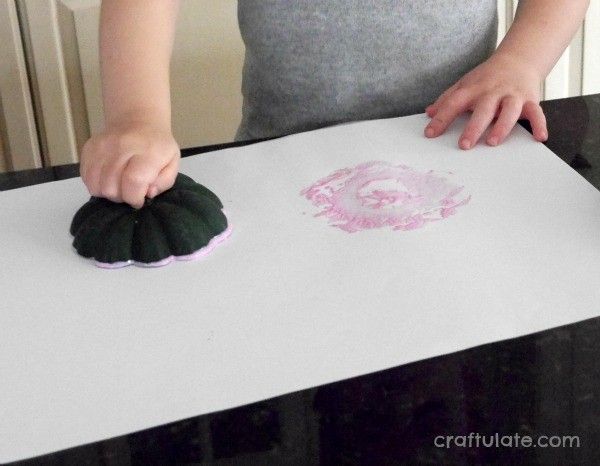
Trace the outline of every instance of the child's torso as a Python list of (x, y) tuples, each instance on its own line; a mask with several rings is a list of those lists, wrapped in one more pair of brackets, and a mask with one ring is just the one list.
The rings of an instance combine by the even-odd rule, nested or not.
[(496, 0), (475, 0), (468, 2), (460, 0), (318, 0), (302, 1), (280, 0), (240, 0), (237, 5), (240, 28), (246, 47), (246, 56), (243, 81), (244, 115), (237, 139), (269, 136), (308, 129), (342, 121), (382, 117), (419, 112), (447, 86), (489, 56), (496, 43)]

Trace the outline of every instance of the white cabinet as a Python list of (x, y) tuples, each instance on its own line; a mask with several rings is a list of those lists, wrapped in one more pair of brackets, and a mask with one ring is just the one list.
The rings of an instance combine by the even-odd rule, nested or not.
[(589, 94), (600, 93), (600, 0), (591, 0), (590, 6), (586, 16), (586, 19), (583, 30), (582, 41), (582, 58), (583, 62), (582, 71), (582, 94), (586, 95)]
[(22, 44), (22, 36), (19, 24), (17, 7), (14, 0), (0, 0), (0, 171), (36, 168), (42, 166), (27, 72)]
[(1, 173), (7, 170), (7, 161), (6, 157), (4, 153), (3, 141), (0, 133), (0, 173)]

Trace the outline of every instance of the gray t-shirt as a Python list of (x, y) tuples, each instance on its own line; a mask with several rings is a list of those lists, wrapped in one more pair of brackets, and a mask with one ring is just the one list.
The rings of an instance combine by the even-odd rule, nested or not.
[(495, 0), (312, 0), (238, 0), (238, 16), (241, 33), (246, 47), (242, 89), (243, 97), (243, 118), (236, 136), (237, 141), (292, 133), (348, 121), (398, 116), (421, 112), (444, 90), (490, 55), (495, 48), (497, 29), (497, 4)]

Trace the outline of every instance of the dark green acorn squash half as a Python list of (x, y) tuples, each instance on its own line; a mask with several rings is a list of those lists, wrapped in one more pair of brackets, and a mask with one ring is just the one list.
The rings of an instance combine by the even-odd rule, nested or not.
[(220, 199), (211, 191), (180, 172), (177, 177), (173, 187), (152, 199), (147, 199), (143, 208), (136, 209), (125, 203), (116, 203), (103, 198), (93, 197), (76, 212), (70, 227), (70, 232), (74, 236), (73, 245), (78, 254), (84, 257), (95, 259), (96, 265), (106, 268), (117, 268), (132, 264), (151, 267), (165, 265), (174, 260), (191, 260), (204, 256), (229, 235), (230, 230)]

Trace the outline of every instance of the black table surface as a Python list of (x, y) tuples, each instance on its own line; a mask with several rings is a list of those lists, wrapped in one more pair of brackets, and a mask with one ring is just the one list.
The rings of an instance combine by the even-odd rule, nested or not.
[[(249, 405), (196, 417), (16, 463), (20, 465), (298, 465), (503, 464), (600, 465), (600, 317), (518, 338), (490, 344), (288, 394)], [(549, 131), (548, 147), (600, 190), (600, 98), (599, 94), (544, 102)], [(0, 174), (0, 191), (78, 176), (77, 164)], [(248, 143), (236, 143), (183, 150), (185, 156)], [(516, 436), (531, 436), (536, 447), (516, 446)], [(454, 436), (449, 448), (437, 446), (448, 441), (441, 436)], [(499, 446), (483, 447), (485, 441), (500, 442)]]

